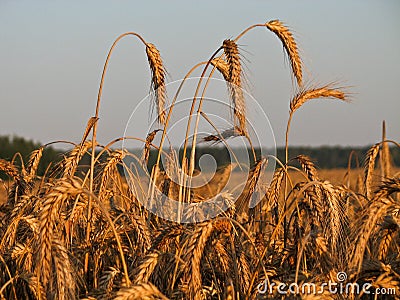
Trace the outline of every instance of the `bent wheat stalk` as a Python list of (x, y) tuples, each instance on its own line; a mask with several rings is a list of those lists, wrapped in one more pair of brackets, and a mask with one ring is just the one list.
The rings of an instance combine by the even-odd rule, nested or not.
[[(103, 68), (97, 99), (96, 107), (92, 132), (92, 148), (90, 169), (89, 192), (89, 197), (87, 215), (88, 220), (86, 232), (86, 240), (88, 243), (90, 238), (91, 208), (92, 204), (91, 197), (93, 191), (94, 183), (95, 150), (97, 143), (96, 139), (97, 133), (97, 128), (100, 105), (104, 83), (105, 77), (110, 59), (113, 51), (120, 40), (126, 36), (136, 36), (146, 47), (146, 51), (152, 72), (153, 72), (152, 81), (154, 88), (160, 89), (160, 92), (156, 91), (156, 93), (159, 98), (160, 105), (165, 103), (165, 94), (164, 69), (162, 65), (162, 61), (157, 50), (154, 45), (146, 43), (146, 41), (138, 34), (134, 32), (127, 32), (120, 35), (113, 43), (109, 51), (105, 62)], [(88, 270), (88, 254), (87, 252), (85, 259), (84, 269), (86, 274)], [(163, 115), (158, 115), (159, 120), (163, 120)], [(158, 112), (160, 112), (159, 108)]]

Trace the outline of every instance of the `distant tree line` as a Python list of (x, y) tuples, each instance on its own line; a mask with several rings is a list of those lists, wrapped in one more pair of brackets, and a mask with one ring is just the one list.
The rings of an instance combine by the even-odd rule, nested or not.
[[(330, 146), (323, 146), (319, 147), (289, 147), (289, 158), (293, 158), (300, 154), (309, 156), (320, 169), (342, 168), (346, 168), (348, 164), (350, 154), (353, 150), (353, 156), (351, 164), (352, 168), (363, 165), (364, 159), (369, 147), (352, 147)], [(16, 153), (20, 153), (25, 163), (29, 160), (29, 156), (32, 151), (41, 147), (41, 144), (18, 136), (0, 136), (0, 158), (8, 160), (12, 160)], [(209, 154), (215, 158), (218, 166), (224, 165), (230, 162), (230, 158), (229, 151), (223, 147), (198, 147), (196, 150), (196, 162), (203, 154)], [(49, 164), (56, 164), (66, 153), (51, 147), (46, 147), (43, 154), (38, 170), (38, 175), (43, 175)], [(391, 159), (393, 165), (400, 167), (400, 148), (396, 147), (390, 147)], [(285, 159), (285, 153), (284, 148), (280, 147), (276, 152), (278, 158), (283, 162)], [(155, 163), (157, 155), (156, 151), (151, 151), (149, 162), (150, 167)], [(243, 161), (243, 158), (248, 155), (252, 159), (252, 154), (249, 150), (248, 153), (236, 153), (239, 161)], [(81, 162), (82, 167), (89, 163), (89, 158), (85, 156)], [(139, 157), (141, 156), (141, 149), (131, 151)], [(5, 178), (4, 173), (0, 171), (0, 178)], [(182, 159), (183, 153), (179, 150), (179, 157)], [(16, 158), (17, 165), (20, 165), (20, 159)], [(259, 149), (255, 151), (257, 156), (259, 156)], [(265, 151), (268, 153), (274, 153), (271, 151)], [(190, 148), (187, 152), (190, 153)]]
[[(20, 158), (14, 156), (18, 153), (21, 154), (23, 160), (25, 164), (28, 162), (31, 152), (41, 147), (41, 144), (21, 137), (15, 136), (0, 136), (0, 158), (10, 161), (15, 157), (15, 162), (18, 166), (22, 166)], [(43, 152), (41, 160), (38, 167), (38, 174), (43, 175), (50, 164), (55, 164), (61, 159), (62, 155), (62, 151), (57, 150), (52, 147), (46, 147)], [(0, 171), (0, 178), (3, 179), (5, 178), (5, 174)]]
[[(305, 155), (311, 158), (319, 169), (347, 168), (349, 162), (350, 154), (352, 153), (351, 168), (362, 167), (363, 165), (366, 154), (371, 146), (359, 147), (324, 146), (314, 147), (300, 146), (302, 147), (289, 147), (289, 159), (294, 158), (299, 155)], [(200, 147), (196, 149), (196, 160), (198, 163), (198, 158), (205, 154), (209, 154), (216, 159), (218, 166), (225, 165), (231, 161), (228, 149), (221, 147)], [(391, 161), (394, 166), (400, 167), (400, 147), (390, 147)], [(276, 149), (276, 156), (281, 162), (285, 162), (285, 150), (282, 146)], [(152, 151), (150, 156), (149, 165), (154, 165), (157, 155), (156, 151)], [(250, 157), (250, 163), (253, 164), (253, 155), (250, 150), (245, 155)], [(244, 154), (239, 152), (239, 154), (236, 153), (239, 161), (243, 161)], [(274, 154), (272, 150), (265, 151), (262, 153)], [(255, 151), (257, 157), (259, 157), (260, 152), (258, 148)], [(183, 157), (182, 149), (179, 153), (180, 160)], [(186, 152), (190, 153), (190, 149)]]
[[(322, 146), (318, 147), (289, 147), (289, 158), (295, 157), (301, 154), (309, 156), (319, 168), (323, 169), (342, 168), (347, 168), (351, 152), (353, 152), (351, 164), (351, 167), (354, 168), (358, 166), (362, 167), (363, 165), (366, 154), (371, 146), (361, 147), (352, 147), (330, 146)], [(400, 148), (391, 146), (390, 151), (392, 164), (398, 167), (400, 166)], [(283, 148), (277, 148), (277, 154), (279, 159), (284, 160), (285, 153)]]

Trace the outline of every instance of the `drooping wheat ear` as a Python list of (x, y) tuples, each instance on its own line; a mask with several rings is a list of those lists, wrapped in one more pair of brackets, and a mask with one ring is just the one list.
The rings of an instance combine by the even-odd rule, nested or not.
[(159, 252), (151, 252), (147, 254), (146, 255), (142, 260), (136, 271), (136, 274), (133, 281), (135, 285), (141, 283), (139, 282), (147, 283), (153, 272), (159, 260), (160, 256)]
[(265, 24), (268, 29), (277, 35), (277, 36), (281, 41), (290, 61), (293, 74), (295, 77), (299, 86), (303, 85), (302, 84), (302, 63), (298, 51), (298, 47), (292, 34), (287, 27), (282, 24), (279, 20), (272, 20)]
[(381, 225), (381, 231), (382, 233), (381, 238), (378, 249), (378, 259), (382, 261), (386, 259), (388, 253), (392, 242), (395, 235), (399, 230), (400, 228), (399, 224), (395, 221), (393, 217), (389, 215), (385, 216), (382, 224)]
[(208, 239), (213, 231), (213, 221), (208, 221), (197, 226), (188, 241), (188, 244), (186, 248), (185, 261), (189, 262), (189, 267), (185, 270), (184, 279), (184, 283), (189, 284), (188, 295), (188, 299), (201, 299), (200, 296), (202, 281), (200, 269), (200, 264), (204, 249)]
[(238, 126), (234, 126), (236, 127), (229, 128), (225, 130), (220, 133), (216, 134), (212, 134), (204, 137), (203, 140), (205, 142), (219, 143), (230, 138), (232, 138), (240, 136), (245, 136), (246, 133), (239, 127)]
[(158, 289), (157, 287), (150, 283), (141, 283), (136, 285), (128, 287), (121, 288), (116, 294), (115, 300), (139, 300), (143, 299), (152, 300), (168, 300), (168, 298), (161, 293)]
[(97, 117), (90, 117), (87, 123), (87, 125), (85, 129), (85, 131), (82, 137), (81, 144), (82, 146), (86, 140), (90, 132), (97, 122), (99, 118)]
[(66, 248), (58, 238), (53, 239), (52, 251), (52, 255), (55, 267), (55, 272), (57, 283), (57, 293), (52, 294), (54, 298), (59, 299), (76, 299), (76, 280), (74, 276), (74, 271)]
[(276, 224), (278, 223), (279, 215), (279, 197), (282, 184), (285, 174), (285, 170), (284, 168), (280, 168), (275, 170), (270, 186), (269, 186), (266, 194), (268, 201), (264, 205), (261, 210), (267, 212), (272, 209), (273, 218)]
[[(23, 221), (28, 224), (29, 228), (31, 229), (34, 234), (38, 234), (38, 222), (37, 218), (27, 213), (28, 210), (32, 209), (32, 203), (36, 202), (37, 198), (32, 196), (22, 195), (15, 203), (14, 207), (12, 209), (9, 214), (5, 216), (4, 221), (8, 222), (15, 225), (7, 225), (7, 231), (4, 233), (3, 238), (7, 237), (7, 232), (10, 232), (10, 235), (14, 235), (18, 232), (12, 232), (12, 229), (17, 230), (18, 223)], [(3, 243), (3, 247), (6, 246), (6, 243)], [(7, 240), (14, 241), (13, 237), (12, 239)], [(0, 246), (0, 252), (2, 247)]]
[(301, 165), (304, 171), (307, 175), (308, 179), (311, 181), (319, 181), (318, 174), (317, 170), (314, 164), (311, 159), (307, 156), (303, 155), (300, 155), (296, 157), (295, 158)]
[(21, 180), (21, 177), (19, 172), (16, 166), (10, 162), (7, 161), (3, 159), (0, 159), (0, 171), (2, 171), (4, 172), (13, 179), (18, 182), (19, 181)]
[(376, 229), (378, 220), (395, 204), (389, 195), (400, 192), (400, 178), (393, 178), (388, 180), (387, 180), (379, 187), (372, 200), (370, 201), (371, 205), (364, 212), (359, 224), (357, 224), (359, 229), (354, 240), (354, 244), (349, 261), (351, 270), (353, 268), (360, 272), (364, 256), (368, 241), (371, 235)]
[(158, 250), (166, 251), (169, 245), (174, 239), (182, 234), (184, 230), (181, 224), (175, 224), (177, 225), (169, 226), (167, 227), (162, 230), (155, 239), (154, 239), (152, 248)]
[(247, 258), (246, 254), (243, 250), (241, 251), (236, 251), (239, 252), (238, 263), (238, 267), (240, 282), (241, 290), (246, 293), (249, 289), (251, 278), (251, 268), (249, 263), (249, 259)]
[(326, 208), (326, 220), (324, 220), (326, 224), (326, 228), (324, 228), (324, 234), (326, 239), (330, 241), (329, 245), (331, 253), (340, 253), (340, 247), (345, 239), (345, 234), (344, 230), (347, 220), (344, 214), (343, 207), (340, 202), (341, 200), (341, 196), (339, 190), (327, 181), (319, 183), (323, 196), (324, 204)]
[(227, 80), (234, 111), (234, 118), (238, 121), (238, 125), (241, 129), (241, 131), (246, 132), (246, 109), (244, 96), (242, 88), (242, 84), (241, 80), (242, 72), (241, 65), (238, 48), (237, 44), (232, 40), (226, 39), (223, 43), (223, 47), (226, 60), (228, 67), (228, 80)]
[(252, 197), (258, 182), (263, 170), (267, 166), (268, 160), (265, 158), (261, 158), (261, 159), (257, 161), (254, 167), (249, 172), (245, 188), (240, 196), (236, 202), (236, 210), (237, 214), (241, 215), (244, 211), (245, 212), (247, 213), (250, 203), (251, 197)]
[(151, 43), (146, 43), (146, 52), (152, 75), (152, 86), (154, 90), (156, 99), (157, 115), (159, 124), (164, 124), (166, 119), (166, 114), (165, 109), (166, 99), (165, 70), (161, 56), (157, 48)]
[(312, 99), (325, 98), (332, 98), (344, 101), (348, 101), (346, 94), (342, 91), (338, 89), (333, 88), (331, 84), (319, 88), (315, 88), (305, 89), (302, 88), (298, 94), (294, 96), (290, 103), (290, 113), (292, 114), (305, 103)]
[(70, 152), (69, 156), (64, 159), (62, 163), (63, 168), (64, 168), (62, 177), (64, 177), (68, 178), (74, 175), (77, 167), (80, 161), (89, 148), (93, 145), (91, 141), (86, 141), (85, 143), (75, 146)]
[(155, 129), (157, 130), (154, 130), (147, 135), (145, 145), (143, 152), (142, 159), (147, 165), (149, 157), (150, 154), (151, 144), (153, 141), (158, 131), (160, 131), (160, 129)]
[(121, 162), (125, 156), (126, 152), (123, 150), (115, 150), (108, 159), (106, 164), (103, 170), (99, 189), (99, 200), (102, 200), (105, 194), (106, 188), (108, 181), (109, 178), (112, 172), (115, 171), (117, 164)]
[(131, 222), (136, 228), (138, 232), (138, 240), (143, 246), (145, 251), (149, 249), (151, 246), (151, 236), (150, 231), (147, 225), (146, 220), (143, 215), (133, 211), (133, 210), (128, 211), (128, 216)]
[(376, 158), (379, 153), (380, 145), (380, 143), (377, 143), (368, 150), (364, 163), (364, 189), (367, 199), (371, 199), (372, 194), (373, 182), (373, 173), (374, 171)]
[(10, 203), (14, 204), (16, 197), (25, 194), (27, 186), (26, 182), (23, 175), (20, 173), (18, 169), (14, 164), (3, 159), (0, 159), (0, 171), (1, 171), (5, 172), (8, 176), (14, 180), (14, 183), (10, 193), (9, 196)]
[(81, 184), (78, 180), (65, 178), (57, 180), (42, 200), (42, 206), (38, 217), (40, 222), (39, 231), (40, 233), (36, 241), (36, 250), (37, 248), (36, 256), (35, 271), (39, 279), (42, 283), (44, 287), (46, 287), (50, 279), (52, 272), (52, 247), (55, 233), (57, 230), (57, 225), (60, 221), (60, 209), (67, 198), (76, 196), (83, 192)]
[(43, 153), (44, 147), (41, 147), (38, 149), (31, 152), (26, 171), (28, 176), (27, 181), (29, 182), (33, 180), (36, 174), (39, 164), (41, 158)]
[(312, 224), (318, 226), (325, 221), (324, 219), (326, 208), (325, 204), (323, 200), (323, 196), (319, 185), (313, 185), (309, 187), (303, 193), (306, 200), (311, 209), (311, 217)]
[(213, 243), (211, 246), (213, 250), (216, 254), (218, 261), (221, 266), (222, 271), (227, 274), (231, 274), (232, 259), (221, 240), (217, 239), (218, 240), (213, 241)]

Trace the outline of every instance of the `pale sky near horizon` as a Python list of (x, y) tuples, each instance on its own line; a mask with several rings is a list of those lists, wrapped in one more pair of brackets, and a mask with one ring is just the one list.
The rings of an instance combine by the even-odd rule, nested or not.
[[(382, 120), (386, 120), (388, 138), (400, 141), (400, 100), (398, 96), (400, 61), (400, 2), (395, 0), (321, 1), (198, 1), (16, 1), (0, 0), (0, 135), (18, 135), (44, 143), (59, 140), (79, 142), (89, 117), (94, 114), (98, 86), (105, 57), (114, 39), (123, 32), (135, 31), (159, 48), (169, 74), (168, 81), (179, 80), (196, 63), (207, 59), (221, 44), (225, 38), (233, 38), (249, 25), (278, 18), (291, 28), (298, 43), (304, 63), (304, 76), (307, 82), (324, 84), (336, 81), (351, 94), (352, 103), (347, 104), (329, 100), (316, 100), (304, 105), (294, 116), (290, 138), (290, 145), (368, 145), (380, 140)], [(294, 92), (289, 65), (284, 57), (280, 41), (269, 31), (257, 28), (240, 41), (240, 51), (245, 58), (246, 70), (250, 91), (268, 115), (278, 145), (283, 145), (290, 100)], [(150, 78), (144, 47), (136, 40), (128, 39), (121, 42), (113, 56), (105, 84), (99, 124), (99, 139), (102, 144), (122, 135), (133, 106), (144, 98), (149, 90)], [(137, 119), (137, 124), (147, 125), (148, 115)]]

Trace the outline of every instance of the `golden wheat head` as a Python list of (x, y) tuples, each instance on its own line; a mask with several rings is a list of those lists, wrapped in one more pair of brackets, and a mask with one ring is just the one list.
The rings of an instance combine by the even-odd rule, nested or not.
[(246, 110), (245, 101), (242, 88), (242, 80), (241, 82), (242, 71), (238, 48), (237, 44), (233, 41), (228, 39), (223, 41), (223, 48), (228, 68), (228, 84), (233, 104), (234, 114), (235, 119), (238, 121), (238, 125), (244, 133), (246, 131)]
[(314, 99), (323, 98), (329, 98), (336, 99), (344, 101), (348, 101), (347, 95), (343, 91), (336, 89), (330, 85), (326, 85), (319, 88), (301, 89), (299, 93), (294, 96), (290, 103), (290, 112), (292, 113), (302, 106), (304, 104), (310, 100)]
[(277, 36), (281, 41), (290, 61), (293, 74), (295, 77), (299, 86), (303, 85), (302, 84), (302, 63), (298, 52), (298, 48), (297, 44), (294, 39), (292, 34), (287, 27), (282, 24), (279, 20), (273, 20), (265, 24), (268, 29), (277, 35)]
[(150, 43), (146, 43), (146, 52), (148, 60), (152, 74), (152, 86), (155, 92), (157, 112), (158, 121), (160, 124), (164, 124), (166, 119), (165, 107), (166, 101), (165, 70), (161, 57), (160, 53), (156, 47)]

